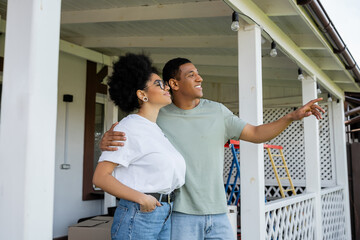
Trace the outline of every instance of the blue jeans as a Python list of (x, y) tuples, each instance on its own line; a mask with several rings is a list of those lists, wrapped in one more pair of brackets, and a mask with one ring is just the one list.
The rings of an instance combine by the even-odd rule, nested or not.
[(111, 231), (112, 240), (170, 240), (171, 223), (171, 219), (172, 203), (170, 204), (166, 202), (161, 202), (163, 206), (157, 207), (154, 211), (150, 212), (140, 212), (140, 205), (137, 203), (121, 199), (116, 210), (114, 215), (114, 219)]
[(235, 240), (235, 234), (231, 226), (230, 222), (226, 214), (200, 215), (185, 214), (177, 212), (172, 212), (172, 219), (171, 240), (202, 240), (206, 239), (229, 240)]

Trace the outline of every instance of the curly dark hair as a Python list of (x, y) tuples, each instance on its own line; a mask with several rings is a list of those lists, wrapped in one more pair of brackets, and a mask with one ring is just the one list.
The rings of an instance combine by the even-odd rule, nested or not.
[(144, 54), (136, 54), (128, 53), (124, 56), (120, 57), (118, 61), (113, 64), (113, 72), (108, 81), (109, 91), (110, 97), (113, 102), (123, 111), (128, 113), (140, 108), (140, 104), (138, 98), (136, 94), (137, 90), (143, 90), (145, 87), (147, 82), (150, 78), (152, 73), (159, 74), (155, 67), (152, 66), (152, 62), (149, 57)]

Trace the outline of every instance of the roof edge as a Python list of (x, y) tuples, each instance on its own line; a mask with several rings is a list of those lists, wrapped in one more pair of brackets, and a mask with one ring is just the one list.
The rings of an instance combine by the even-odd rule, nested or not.
[(315, 0), (296, 0), (297, 4), (303, 6), (304, 8), (309, 14), (330, 44), (333, 49), (333, 53), (337, 54), (342, 63), (344, 64), (346, 69), (350, 72), (356, 83), (360, 84), (360, 71), (359, 67), (335, 27), (324, 8), (319, 1)]

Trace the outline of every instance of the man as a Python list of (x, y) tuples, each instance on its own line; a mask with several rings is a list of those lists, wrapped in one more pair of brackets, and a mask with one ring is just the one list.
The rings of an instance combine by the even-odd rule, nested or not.
[[(172, 218), (172, 240), (234, 239), (234, 235), (226, 214), (227, 210), (223, 179), (224, 144), (230, 139), (239, 139), (256, 143), (268, 141), (280, 134), (291, 122), (313, 115), (319, 120), (324, 110), (315, 104), (323, 99), (312, 100), (302, 107), (271, 123), (255, 126), (246, 123), (238, 117), (234, 115), (222, 104), (204, 99), (201, 85), (203, 81), (196, 68), (188, 59), (180, 58), (175, 58), (166, 63), (163, 69), (163, 78), (170, 86), (173, 98), (173, 103), (161, 109), (157, 119), (157, 123), (171, 142), (183, 156), (186, 162), (187, 168), (184, 186), (177, 190)], [(124, 133), (116, 133), (111, 130), (104, 135), (101, 145), (102, 150), (112, 150), (109, 145), (120, 146), (125, 143), (114, 143), (113, 140), (125, 140)]]

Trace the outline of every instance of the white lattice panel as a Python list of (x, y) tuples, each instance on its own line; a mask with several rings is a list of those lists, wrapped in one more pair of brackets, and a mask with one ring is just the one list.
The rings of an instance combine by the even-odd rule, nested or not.
[[(305, 186), (305, 158), (303, 121), (295, 121), (286, 130), (277, 137), (267, 143), (271, 144), (283, 146), (283, 151), (294, 185), (299, 186)], [(329, 122), (329, 110), (327, 105), (320, 105), (326, 111), (319, 123), (320, 148), (321, 166), (321, 174), (322, 184), (327, 186), (335, 184), (332, 172), (333, 168), (331, 153), (330, 125)], [(294, 110), (293, 108), (270, 108), (264, 110), (264, 123), (268, 123), (280, 118), (281, 117)], [(274, 173), (268, 155), (264, 152), (265, 175), (266, 185), (277, 185)], [(285, 181), (284, 185), (288, 187), (289, 183)], [(276, 160), (280, 163), (281, 159), (279, 158)]]
[[(291, 124), (284, 132), (274, 139), (268, 142), (268, 144), (279, 145), (283, 146), (283, 151), (290, 173), (292, 179), (295, 186), (305, 186), (305, 164), (303, 126), (303, 121), (296, 121)], [(333, 158), (332, 156), (330, 123), (331, 121), (329, 112), (330, 110), (327, 105), (320, 105), (326, 111), (323, 115), (323, 119), (319, 121), (320, 150), (321, 164), (321, 174), (322, 186), (335, 186), (335, 179), (333, 175), (334, 169)], [(264, 123), (272, 122), (287, 114), (294, 110), (294, 108), (268, 108), (264, 110)], [(267, 153), (264, 149), (265, 186), (276, 186), (278, 185)], [(225, 183), (229, 173), (230, 165), (233, 158), (230, 149), (225, 148), (224, 177), (224, 181)], [(283, 186), (289, 186), (288, 181), (284, 181)], [(235, 171), (232, 174), (232, 180), (235, 175)], [(276, 162), (282, 160), (278, 159), (275, 159)]]
[(305, 240), (309, 239), (310, 240), (314, 239), (315, 222), (314, 219), (314, 199), (308, 199), (303, 201), (299, 202), (286, 206), (281, 207), (265, 213), (266, 229), (266, 238), (264, 239), (271, 240)]
[(339, 240), (346, 239), (345, 223), (345, 213), (344, 198), (344, 194), (343, 190), (339, 190), (326, 194), (321, 195), (322, 207), (322, 222), (323, 236), (323, 240), (328, 240), (332, 239), (335, 240)]
[[(280, 191), (279, 186), (265, 186), (265, 196), (271, 198), (281, 198), (281, 194)], [(304, 192), (305, 191), (305, 187), (298, 186), (295, 186), (295, 190), (296, 194), (300, 194)], [(288, 197), (292, 195), (292, 192), (290, 191), (288, 192), (284, 192), (285, 196)], [(291, 186), (287, 186), (283, 188), (286, 190), (291, 188), (289, 187)]]

